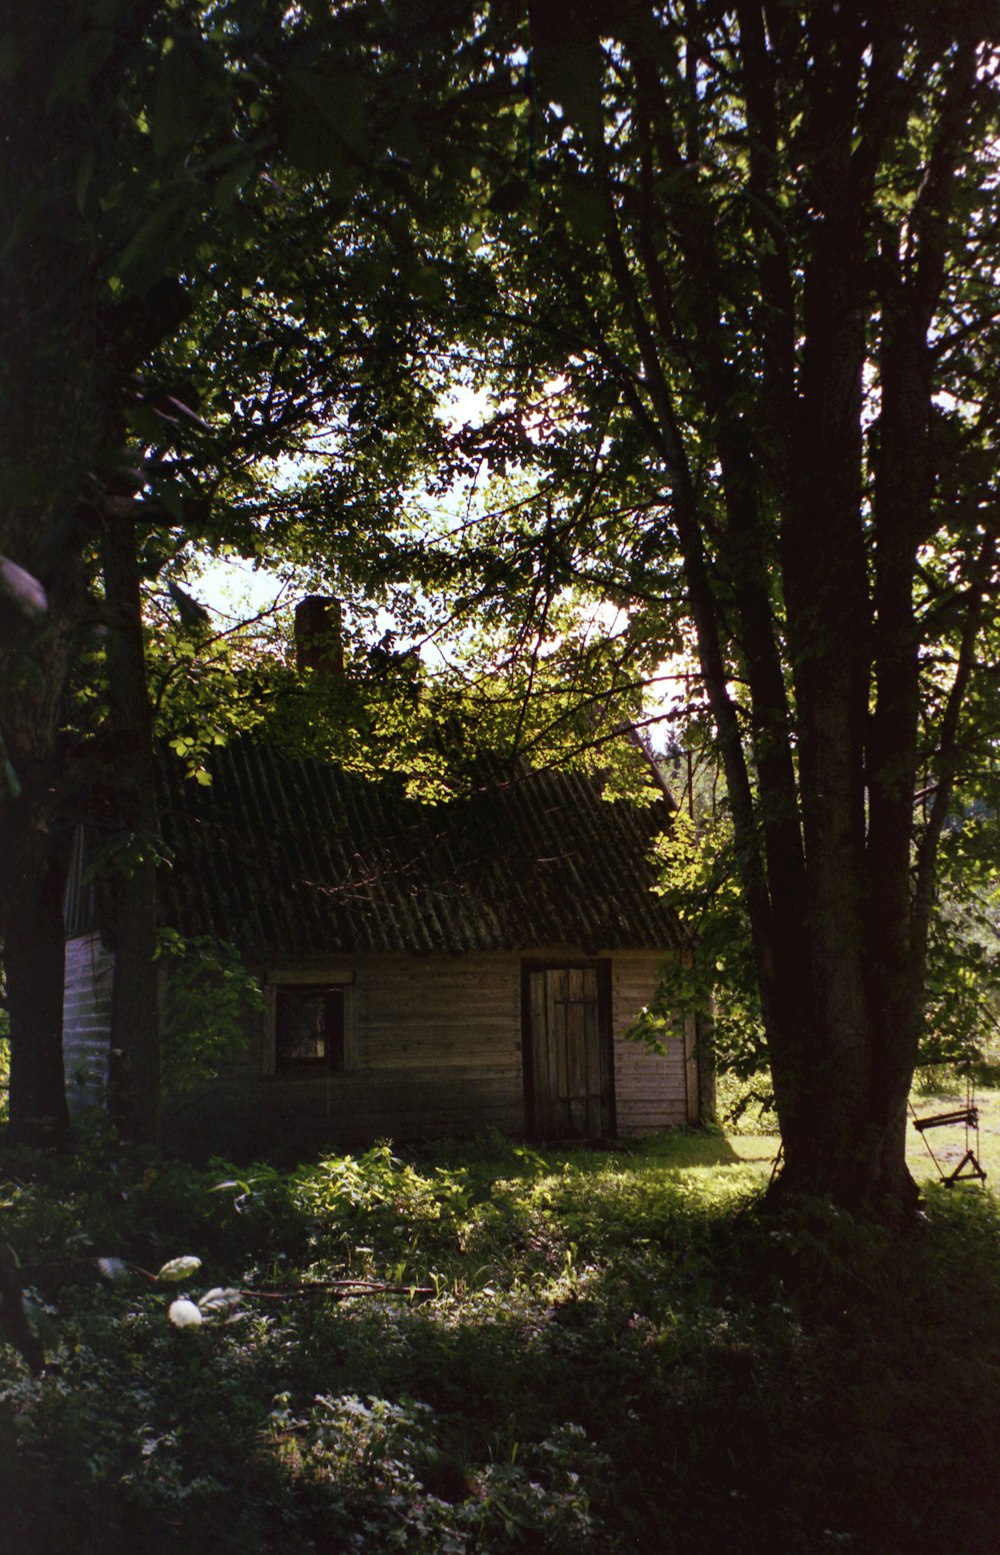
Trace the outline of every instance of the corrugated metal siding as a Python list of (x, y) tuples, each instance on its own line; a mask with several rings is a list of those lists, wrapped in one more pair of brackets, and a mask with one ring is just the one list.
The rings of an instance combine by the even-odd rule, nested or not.
[(281, 758), (268, 748), (242, 740), (216, 755), (209, 787), (191, 783), (172, 752), (160, 755), (160, 816), (171, 866), (161, 871), (161, 920), (187, 934), (209, 934), (236, 941), (247, 955), (379, 951), (496, 951), (559, 942), (589, 948), (661, 949), (677, 943), (676, 924), (653, 890), (652, 840), (669, 823), (666, 807), (603, 802), (596, 783), (578, 774), (535, 772), (437, 807), (407, 799), (399, 782), (375, 782), (321, 763)]

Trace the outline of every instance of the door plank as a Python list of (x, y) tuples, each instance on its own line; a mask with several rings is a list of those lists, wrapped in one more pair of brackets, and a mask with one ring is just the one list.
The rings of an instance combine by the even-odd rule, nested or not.
[(610, 1032), (605, 1029), (606, 1013), (603, 1018), (597, 966), (533, 968), (527, 971), (527, 1014), (530, 1021), (531, 1073), (534, 1100), (533, 1119), (535, 1130), (543, 1137), (597, 1138), (609, 1134), (613, 1117), (612, 1068), (610, 1057)]

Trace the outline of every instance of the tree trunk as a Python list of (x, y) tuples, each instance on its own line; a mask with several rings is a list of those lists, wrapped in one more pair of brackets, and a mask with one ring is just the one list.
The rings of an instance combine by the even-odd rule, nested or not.
[(68, 1129), (62, 1050), (62, 1013), (64, 940), (62, 902), (71, 817), (66, 814), (59, 732), (73, 647), (73, 614), (81, 586), (75, 572), (69, 569), (52, 582), (44, 627), (37, 629), (14, 623), (7, 632), (0, 630), (0, 737), (8, 765), (0, 777), (0, 934), (10, 1020), (11, 1085), (10, 1102), (11, 1133), (20, 1139), (42, 1144), (63, 1143)]
[[(771, 1043), (771, 1057), (784, 1149), (784, 1167), (770, 1197), (811, 1196), (828, 1197), (844, 1207), (896, 1216), (914, 1211), (920, 1198), (907, 1167), (907, 1101), (917, 1055), (922, 1002), (911, 996), (907, 1014), (897, 1007), (892, 1028), (886, 1028), (881, 1000), (887, 959), (897, 942), (896, 925), (885, 925), (885, 933), (865, 929), (865, 917), (852, 885), (837, 892), (828, 882), (825, 890), (816, 889), (815, 901), (823, 902), (823, 915), (810, 922), (810, 982), (813, 988), (813, 1016), (797, 1043)], [(781, 1072), (788, 1046), (799, 1056), (791, 1082)]]
[(47, 840), (22, 810), (23, 833), (13, 847), (3, 850), (6, 859), (15, 859), (3, 949), (11, 1033), (10, 1106), (10, 1136), (18, 1141), (41, 1146), (63, 1146), (67, 1140), (69, 1123), (65, 1089), (62, 1040), (64, 945), (62, 906), (63, 873), (45, 849)]
[(44, 1141), (63, 1138), (67, 1124), (62, 1068), (61, 1025), (63, 959), (61, 850), (65, 835), (60, 773), (68, 680), (79, 645), (79, 622), (91, 571), (77, 481), (99, 439), (101, 412), (96, 377), (96, 283), (92, 242), (79, 213), (80, 146), (89, 143), (79, 99), (52, 86), (53, 30), (41, 7), (6, 6), (5, 19), (24, 49), (0, 96), (0, 145), (3, 149), (3, 176), (0, 180), (0, 226), (9, 236), (0, 255), (0, 330), (5, 345), (0, 393), (0, 551), (45, 589), (28, 611), (0, 595), (0, 740), (10, 771), (0, 773), (0, 928), (11, 1020), (11, 1122), (17, 1136)]
[(900, 1218), (912, 1213), (919, 1205), (919, 1192), (906, 1163), (906, 1098), (901, 1099), (888, 1117), (877, 1097), (860, 1098), (868, 1105), (858, 1106), (859, 1098), (839, 1092), (823, 1097), (812, 1094), (788, 1121), (782, 1121), (783, 1167), (768, 1195), (770, 1203), (779, 1204), (804, 1196), (828, 1198), (838, 1205), (856, 1211), (873, 1212), (887, 1218)]
[(121, 785), (120, 826), (127, 845), (124, 869), (115, 893), (113, 944), (115, 958), (111, 1013), (111, 1111), (125, 1138), (134, 1143), (157, 1143), (160, 1125), (160, 1061), (156, 947), (156, 873), (158, 824), (154, 787), (152, 744), (152, 715), (147, 692), (135, 526), (132, 519), (109, 516), (104, 523), (103, 560), (106, 606), (114, 624), (107, 645), (112, 734)]

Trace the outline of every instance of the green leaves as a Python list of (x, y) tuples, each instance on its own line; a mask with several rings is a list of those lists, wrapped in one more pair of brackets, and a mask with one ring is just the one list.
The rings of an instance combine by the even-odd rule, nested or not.
[(160, 159), (177, 157), (187, 152), (214, 128), (220, 109), (228, 105), (229, 91), (225, 72), (219, 51), (205, 39), (192, 34), (167, 37), (157, 74), (151, 114), (151, 134), (154, 153)]
[(175, 270), (175, 254), (197, 205), (192, 184), (182, 181), (162, 191), (162, 199), (130, 237), (114, 261), (114, 273), (133, 292), (140, 295), (150, 290), (155, 283)]
[[(262, 1001), (260, 987), (234, 948), (207, 936), (185, 940), (165, 929), (160, 936), (158, 955), (167, 969), (162, 1026), (164, 1083), (179, 1092), (215, 1077), (225, 1062), (246, 1051)], [(196, 782), (209, 776), (198, 766), (192, 774)]]
[(372, 147), (367, 106), (368, 87), (363, 76), (330, 66), (308, 68), (291, 66), (282, 71), (277, 100), (276, 119), (281, 147), (294, 166), (311, 175), (328, 174), (330, 190), (339, 198), (348, 199), (357, 188)]

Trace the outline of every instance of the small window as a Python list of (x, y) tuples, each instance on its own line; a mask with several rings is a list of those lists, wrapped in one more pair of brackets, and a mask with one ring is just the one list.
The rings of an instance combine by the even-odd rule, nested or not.
[(344, 987), (336, 985), (283, 985), (275, 989), (275, 1067), (278, 1071), (301, 1070), (343, 1070), (345, 1066), (345, 1028)]

